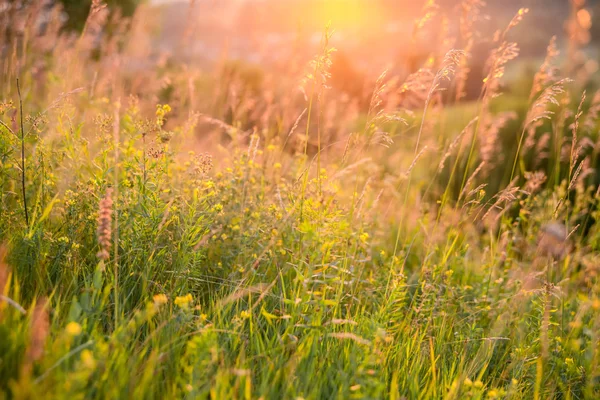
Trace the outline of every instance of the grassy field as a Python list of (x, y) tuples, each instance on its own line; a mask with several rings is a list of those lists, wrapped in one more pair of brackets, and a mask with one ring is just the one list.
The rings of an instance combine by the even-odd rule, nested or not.
[[(111, 17), (96, 1), (81, 35), (62, 33), (59, 14), (32, 4), (23, 8), (0, 1), (3, 25), (0, 38), (0, 399), (84, 398), (213, 399), (600, 399), (600, 244), (598, 175), (600, 92), (594, 94), (594, 64), (583, 53), (587, 29), (584, 2), (574, 0), (568, 39), (549, 42), (548, 55), (535, 74), (507, 82), (504, 72), (518, 56), (518, 39), (510, 35), (515, 25), (527, 26), (527, 9), (519, 10), (504, 32), (496, 33), (478, 101), (464, 101), (469, 56), (483, 4), (465, 0), (459, 36), (440, 41), (440, 48), (415, 72), (402, 76), (393, 71), (380, 75), (358, 98), (328, 87), (333, 54), (331, 30), (325, 29), (320, 50), (312, 60), (289, 59), (281, 71), (223, 59), (210, 71), (165, 58), (150, 58), (148, 32), (143, 29), (143, 7), (128, 25)], [(438, 21), (434, 9), (426, 9), (424, 19), (416, 21), (414, 36)], [(42, 14), (46, 22), (42, 36), (36, 23)]]

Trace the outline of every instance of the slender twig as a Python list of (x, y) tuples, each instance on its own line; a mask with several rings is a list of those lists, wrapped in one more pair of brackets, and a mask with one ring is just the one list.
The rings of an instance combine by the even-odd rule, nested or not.
[(146, 132), (142, 132), (143, 153), (142, 156), (143, 163), (142, 167), (143, 173), (142, 192), (142, 196), (145, 197), (146, 189), (147, 176), (146, 165)]
[(25, 134), (24, 130), (23, 109), (22, 99), (19, 81), (18, 77), (16, 81), (17, 85), (17, 90), (19, 99), (20, 113), (21, 146), (21, 181), (23, 201), (25, 219), (27, 227), (29, 225), (29, 219), (27, 203), (26, 192), (26, 174), (25, 151)]
[(118, 251), (119, 247), (118, 201), (119, 191), (119, 165), (120, 127), (120, 99), (118, 99), (114, 112), (113, 138), (114, 142), (114, 178), (113, 186), (115, 202), (115, 211), (113, 236), (114, 246), (114, 285), (115, 307), (114, 312), (115, 326), (115, 330), (118, 324), (119, 318), (119, 255)]
[(18, 134), (17, 136), (12, 129), (6, 124), (1, 120), (0, 121), (0, 125), (5, 128), (8, 132), (12, 134), (16, 137), (18, 138)]
[(12, 299), (8, 297), (1, 294), (0, 295), (0, 300), (4, 301), (15, 308), (16, 309), (22, 314), (26, 315), (26, 311), (22, 306)]

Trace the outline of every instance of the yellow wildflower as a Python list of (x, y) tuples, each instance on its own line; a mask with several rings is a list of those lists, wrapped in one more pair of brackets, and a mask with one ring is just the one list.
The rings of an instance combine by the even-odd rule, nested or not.
[(66, 328), (66, 332), (71, 336), (78, 336), (82, 333), (82, 329), (81, 325), (76, 322), (71, 322), (67, 324)]
[(191, 294), (188, 294), (184, 296), (177, 296), (174, 302), (175, 304), (176, 305), (182, 308), (188, 308), (189, 304), (193, 301), (193, 298)]
[(243, 319), (249, 319), (251, 317), (251, 313), (245, 310), (240, 313), (240, 317)]
[(91, 351), (87, 349), (84, 349), (81, 353), (81, 360), (84, 365), (90, 369), (95, 368), (96, 364), (96, 361)]
[(154, 304), (158, 306), (166, 304), (168, 301), (168, 299), (166, 295), (164, 294), (157, 294), (153, 296), (153, 298)]

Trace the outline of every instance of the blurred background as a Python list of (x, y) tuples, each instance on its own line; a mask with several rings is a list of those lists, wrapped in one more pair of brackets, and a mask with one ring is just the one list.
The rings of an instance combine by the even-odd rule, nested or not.
[[(511, 31), (511, 39), (516, 41), (520, 48), (519, 62), (512, 64), (511, 71), (519, 71), (544, 57), (549, 39), (555, 35), (563, 57), (580, 58), (589, 72), (597, 69), (597, 49), (600, 38), (600, 24), (593, 23), (600, 13), (600, 0), (515, 0), (493, 1), (429, 0), (124, 0), (107, 0), (111, 14), (131, 17), (138, 9), (141, 22), (152, 35), (151, 53), (155, 58), (166, 57), (174, 61), (191, 63), (201, 67), (210, 67), (224, 59), (259, 65), (263, 68), (282, 68), (292, 58), (304, 63), (317, 53), (325, 26), (330, 23), (335, 32), (331, 44), (338, 49), (334, 59), (332, 84), (356, 96), (367, 81), (376, 78), (384, 68), (405, 76), (419, 69), (431, 54), (442, 52), (450, 47), (465, 48), (465, 37), (460, 33), (461, 20), (467, 19), (465, 7), (477, 3), (484, 4), (481, 14), (473, 18), (475, 36), (471, 52), (471, 74), (467, 87), (467, 97), (478, 96), (483, 67), (491, 49), (494, 32), (504, 29), (520, 7), (530, 9), (526, 22)], [(60, 2), (64, 9), (65, 30), (79, 31), (83, 28), (93, 0), (51, 0), (46, 2), (48, 9)], [(568, 52), (569, 44), (575, 38), (586, 56)]]
[[(430, 55), (446, 51), (448, 47), (464, 48), (465, 44), (460, 32), (461, 20), (466, 18), (465, 4), (483, 2), (477, 1), (445, 0), (433, 1), (419, 0), (152, 0), (147, 7), (159, 10), (153, 23), (156, 36), (156, 51), (182, 60), (209, 65), (222, 58), (237, 59), (273, 68), (291, 57), (308, 60), (317, 53), (324, 28), (329, 22), (335, 31), (331, 44), (337, 48), (332, 73), (334, 86), (344, 86), (347, 91), (358, 92), (364, 80), (376, 78), (384, 68), (403, 75), (413, 73), (421, 67)], [(589, 71), (597, 70), (597, 46), (600, 40), (600, 24), (593, 24), (594, 18), (600, 15), (600, 0), (506, 0), (485, 2), (480, 15), (475, 20), (470, 82), (467, 86), (468, 97), (478, 96), (485, 62), (494, 45), (491, 41), (495, 32), (504, 29), (520, 8), (530, 9), (526, 21), (511, 32), (511, 39), (516, 41), (520, 48), (519, 62), (513, 65), (512, 71), (517, 71), (537, 62), (545, 56), (547, 44), (552, 36), (556, 36), (563, 57), (579, 57), (583, 60), (583, 55), (569, 54), (568, 45), (575, 35), (582, 46)], [(134, 6), (128, 6), (123, 8), (127, 12)], [(451, 44), (448, 37), (456, 38)], [(579, 26), (571, 26), (574, 20)], [(189, 39), (182, 43), (181, 37)]]
[[(308, 153), (317, 148), (316, 127), (306, 128), (303, 115), (310, 92), (321, 91), (308, 81), (329, 87), (318, 100), (323, 113), (322, 141), (342, 147), (350, 133), (363, 130), (377, 88), (387, 87), (377, 94), (380, 109), (388, 114), (400, 113), (411, 122), (407, 129), (413, 133), (436, 72), (444, 70), (445, 56), (455, 48), (465, 52), (457, 64), (457, 76), (431, 99), (430, 107), (444, 106), (450, 116), (439, 131), (427, 126), (433, 147), (452, 132), (461, 130), (477, 113), (477, 100), (481, 98), (484, 79), (490, 71), (490, 61), (503, 51), (498, 83), (504, 96), (490, 104), (492, 114), (511, 110), (513, 122), (504, 128), (510, 134), (525, 117), (532, 95), (533, 80), (541, 65), (543, 76), (573, 78), (572, 93), (597, 91), (600, 35), (600, 0), (361, 0), (0, 0), (0, 93), (13, 96), (20, 71), (29, 71), (32, 101), (42, 110), (46, 99), (53, 99), (73, 90), (85, 87), (90, 97), (99, 96), (108, 99), (138, 98), (142, 113), (152, 115), (157, 104), (171, 104), (173, 111), (166, 126), (170, 129), (199, 113), (203, 116), (194, 127), (195, 146), (206, 151), (213, 143), (233, 140), (232, 127), (244, 133), (257, 129), (266, 141), (287, 142), (288, 131), (300, 121), (299, 132), (308, 132), (308, 138), (295, 135), (289, 140), (308, 141)], [(396, 125), (384, 127), (393, 139), (414, 140), (414, 136)], [(503, 153), (512, 151), (514, 137), (505, 134)], [(315, 80), (311, 61), (319, 63), (324, 76)], [(324, 44), (324, 31), (334, 32)], [(377, 82), (384, 70), (386, 77)], [(544, 64), (548, 52), (550, 63)]]

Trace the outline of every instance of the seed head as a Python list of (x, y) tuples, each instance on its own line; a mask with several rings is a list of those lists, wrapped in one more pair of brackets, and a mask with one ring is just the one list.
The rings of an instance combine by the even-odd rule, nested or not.
[(541, 255), (550, 257), (554, 259), (561, 259), (569, 252), (568, 234), (566, 226), (564, 224), (557, 222), (552, 222), (543, 226), (540, 231), (538, 243), (538, 251)]
[(112, 214), (113, 210), (112, 189), (108, 188), (105, 197), (99, 202), (99, 212), (97, 222), (97, 237), (100, 248), (100, 250), (97, 255), (98, 258), (105, 261), (109, 258), (110, 254), (112, 230)]
[(40, 299), (36, 305), (33, 311), (31, 322), (30, 341), (27, 356), (28, 362), (33, 362), (39, 360), (43, 355), (45, 343), (49, 330), (49, 320), (47, 307), (48, 303), (46, 299)]

